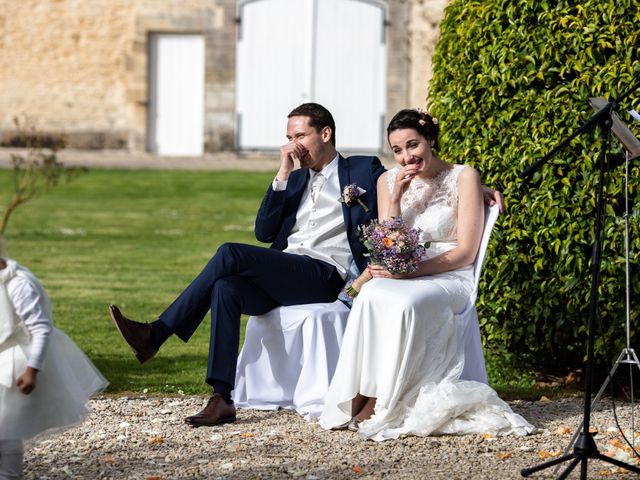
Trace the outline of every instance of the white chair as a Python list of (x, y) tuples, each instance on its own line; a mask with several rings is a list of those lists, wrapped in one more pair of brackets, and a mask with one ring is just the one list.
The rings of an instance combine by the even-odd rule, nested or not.
[[(330, 303), (324, 303), (279, 307), (263, 315), (250, 317), (247, 323), (244, 344), (238, 358), (235, 389), (233, 395), (235, 404), (240, 407), (267, 410), (282, 408), (295, 410), (307, 418), (318, 417), (322, 411), (323, 400), (336, 367), (349, 310), (340, 300)], [(499, 214), (498, 207), (485, 207), (485, 226), (477, 258), (474, 265), (475, 287), (466, 309), (461, 315), (469, 315), (463, 336), (465, 356), (465, 363), (461, 379), (488, 383), (475, 304), (481, 272), (491, 232)]]
[(491, 207), (485, 206), (485, 211), (484, 228), (478, 253), (474, 265), (474, 289), (470, 297), (467, 307), (469, 317), (463, 334), (465, 362), (463, 370), (460, 378), (464, 380), (473, 380), (488, 384), (488, 380), (486, 371), (479, 326), (479, 322), (475, 305), (477, 297), (480, 278), (491, 233), (499, 215), (499, 208), (495, 205)]
[(266, 410), (282, 408), (293, 409), (307, 418), (318, 417), (323, 407), (323, 398), (327, 391), (336, 366), (350, 308), (338, 300), (332, 303), (307, 304), (277, 308), (263, 315), (250, 317), (247, 323), (244, 344), (238, 359), (235, 388), (233, 395), (236, 406)]

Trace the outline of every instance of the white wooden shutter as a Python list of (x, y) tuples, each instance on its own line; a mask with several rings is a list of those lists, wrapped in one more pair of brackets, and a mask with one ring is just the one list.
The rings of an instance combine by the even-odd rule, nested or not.
[(385, 5), (382, 1), (373, 0), (239, 0), (240, 23), (237, 50), (237, 144), (240, 149), (276, 149), (286, 141), (286, 115), (299, 104), (312, 101), (322, 104), (332, 112), (336, 121), (337, 146), (344, 151), (378, 152), (383, 144), (382, 123), (386, 105), (386, 49), (384, 38)]
[(382, 145), (383, 120), (386, 109), (386, 49), (384, 41), (384, 29), (385, 11), (378, 5), (356, 0), (321, 0), (317, 20), (316, 60), (314, 97), (317, 102), (329, 108), (336, 122), (337, 145), (340, 150), (379, 151)]
[(272, 149), (286, 143), (286, 115), (298, 104), (310, 101), (310, 50), (313, 0), (263, 0), (248, 2), (240, 6), (241, 18), (237, 48), (237, 122), (238, 142), (240, 149)]
[(198, 156), (203, 154), (204, 100), (204, 38), (200, 35), (158, 34), (152, 36), (150, 62), (150, 151), (161, 155)]

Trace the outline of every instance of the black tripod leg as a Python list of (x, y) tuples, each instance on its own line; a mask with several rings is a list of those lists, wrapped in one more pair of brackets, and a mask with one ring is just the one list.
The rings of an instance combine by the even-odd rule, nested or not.
[(593, 456), (593, 457), (604, 462), (609, 463), (627, 470), (636, 473), (640, 473), (640, 468), (622, 461), (618, 460), (614, 458), (608, 457), (598, 452)]
[[(582, 459), (578, 457), (575, 457), (574, 459), (560, 475), (557, 480), (562, 480), (566, 479), (571, 472), (577, 465)], [(586, 461), (582, 464), (586, 466)], [(582, 477), (580, 478), (586, 478), (586, 476)]]
[[(589, 458), (588, 457), (584, 457), (580, 460), (582, 461), (581, 466), (581, 475), (580, 479), (582, 480), (586, 480), (589, 478), (587, 477), (588, 471), (588, 462)], [(594, 457), (592, 456), (592, 458), (596, 458)]]
[(526, 477), (536, 472), (541, 470), (558, 464), (571, 459), (575, 456), (571, 453), (546, 462), (544, 462), (533, 467), (521, 469), (521, 476)]

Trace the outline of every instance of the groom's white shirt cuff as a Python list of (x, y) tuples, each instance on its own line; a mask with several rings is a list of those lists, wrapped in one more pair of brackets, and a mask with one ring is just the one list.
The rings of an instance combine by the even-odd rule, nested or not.
[(287, 180), (283, 181), (279, 181), (276, 177), (272, 183), (272, 187), (273, 191), (282, 191), (286, 190), (287, 185), (288, 181)]

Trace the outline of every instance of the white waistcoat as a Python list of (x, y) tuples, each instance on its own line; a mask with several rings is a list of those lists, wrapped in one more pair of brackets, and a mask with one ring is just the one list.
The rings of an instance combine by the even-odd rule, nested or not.
[(342, 204), (339, 200), (341, 194), (337, 169), (336, 167), (328, 176), (318, 195), (317, 199), (314, 204), (310, 194), (310, 181), (304, 194), (296, 216), (296, 222), (288, 238), (288, 245), (284, 252), (305, 255), (323, 261), (335, 266), (342, 277), (345, 278), (352, 260), (352, 255), (348, 241), (342, 210)]

